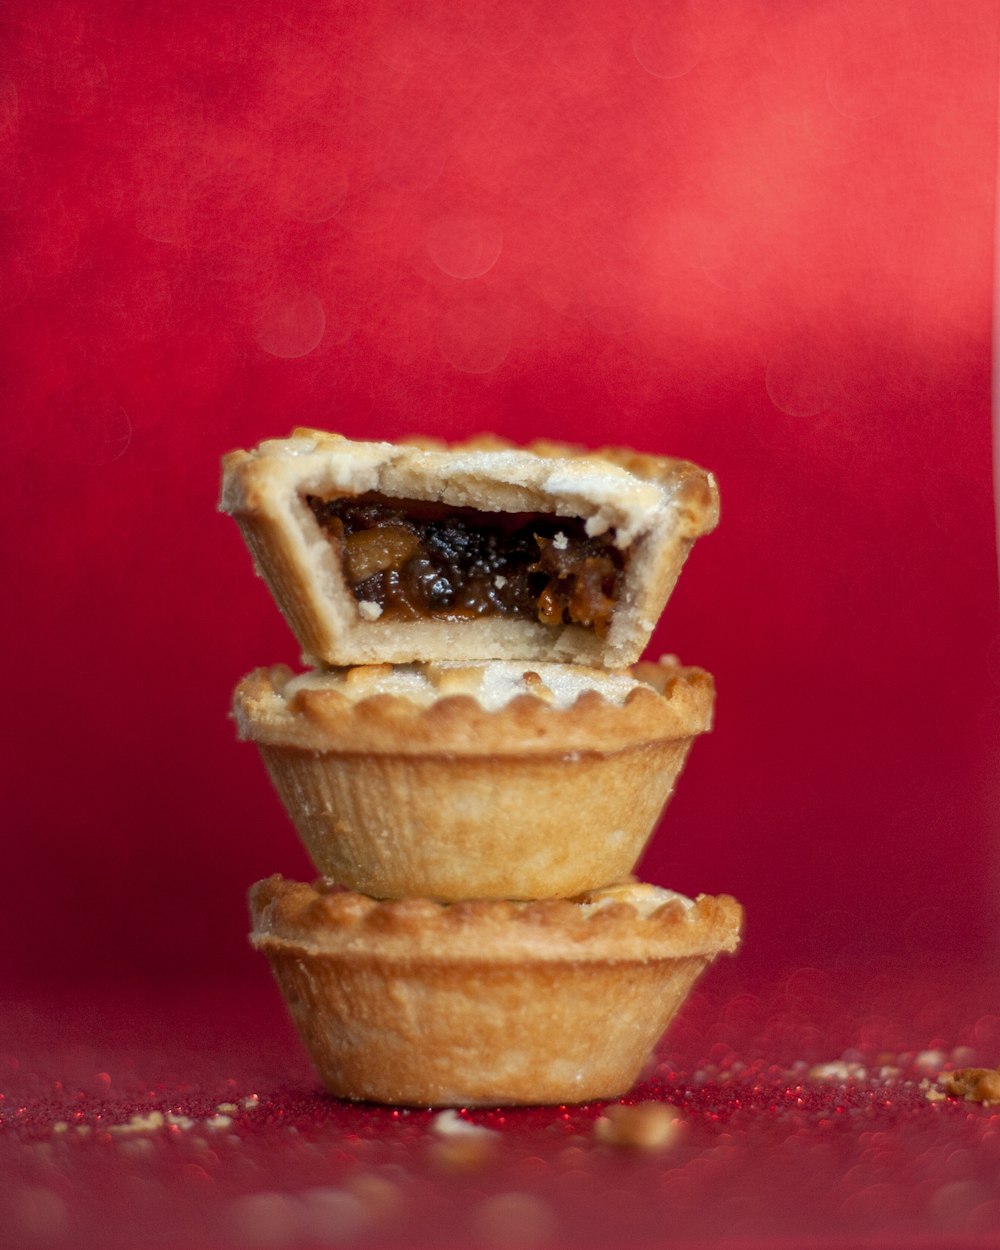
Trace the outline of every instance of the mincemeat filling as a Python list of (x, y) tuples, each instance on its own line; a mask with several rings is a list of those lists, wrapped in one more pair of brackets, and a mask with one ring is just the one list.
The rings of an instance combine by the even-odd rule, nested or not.
[(605, 637), (618, 594), (625, 561), (611, 533), (588, 537), (582, 519), (544, 514), (493, 513), (373, 495), (324, 499), (306, 495), (307, 504), (341, 556), (346, 577), (356, 601), (376, 605), (386, 620), (463, 619), (494, 615), (533, 620), (552, 626), (570, 623), (593, 628), (598, 637)]

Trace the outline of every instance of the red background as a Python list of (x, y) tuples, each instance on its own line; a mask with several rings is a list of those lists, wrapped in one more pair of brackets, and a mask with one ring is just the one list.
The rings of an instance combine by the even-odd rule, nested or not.
[(230, 688), (248, 668), (297, 655), (229, 520), (215, 514), (219, 454), (308, 423), (364, 437), (495, 432), (625, 444), (695, 459), (718, 473), (723, 525), (695, 549), (654, 645), (712, 669), (719, 683), (718, 731), (699, 745), (642, 872), (688, 892), (730, 890), (748, 906), (745, 970), (849, 956), (981, 956), (996, 948), (1000, 668), (989, 399), (998, 16), (987, 1), (631, 4), (177, 3), (168, 6), (8, 0), (0, 72), (3, 232), (3, 398), (9, 455), (3, 498), (7, 604), (3, 976), (22, 982), (250, 972), (243, 892), (259, 875), (310, 871), (252, 749), (236, 744), (226, 715)]

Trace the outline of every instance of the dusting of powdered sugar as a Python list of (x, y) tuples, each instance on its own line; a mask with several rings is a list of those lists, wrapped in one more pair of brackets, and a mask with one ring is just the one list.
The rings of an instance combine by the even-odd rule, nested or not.
[(631, 692), (643, 684), (628, 673), (590, 669), (568, 664), (496, 661), (482, 664), (420, 663), (306, 673), (291, 679), (282, 691), (286, 700), (302, 689), (334, 689), (357, 699), (383, 694), (404, 698), (423, 706), (450, 695), (469, 694), (487, 711), (498, 711), (519, 696), (530, 695), (557, 709), (569, 708), (585, 693), (594, 691), (610, 703), (621, 706)]
[(679, 904), (687, 913), (695, 907), (694, 901), (685, 895), (665, 888), (643, 883), (624, 883), (587, 894), (579, 903), (584, 913), (588, 915), (616, 903), (626, 903), (635, 908), (640, 917), (647, 917), (666, 904), (672, 902)]

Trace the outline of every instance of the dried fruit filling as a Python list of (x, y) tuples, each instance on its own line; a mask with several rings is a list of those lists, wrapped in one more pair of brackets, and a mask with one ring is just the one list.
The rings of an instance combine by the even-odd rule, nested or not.
[(581, 519), (542, 514), (504, 514), (368, 495), (327, 500), (308, 495), (305, 502), (342, 557), (345, 574), (356, 601), (371, 606), (367, 612), (389, 620), (462, 619), (494, 615), (533, 620), (552, 626), (572, 623), (592, 628), (600, 638), (605, 636), (619, 591), (624, 562), (611, 533), (590, 537)]

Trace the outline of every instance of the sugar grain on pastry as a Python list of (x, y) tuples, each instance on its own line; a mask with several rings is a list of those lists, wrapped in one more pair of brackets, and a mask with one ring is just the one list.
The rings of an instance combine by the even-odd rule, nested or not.
[(338, 665), (467, 659), (522, 659), (579, 662), (621, 667), (638, 661), (695, 539), (716, 525), (719, 503), (712, 475), (687, 462), (616, 449), (587, 452), (562, 444), (540, 443), (524, 449), (486, 439), (456, 446), (354, 441), (332, 434), (305, 430), (225, 457), (221, 508), (237, 520), (252, 554), (310, 662)]

